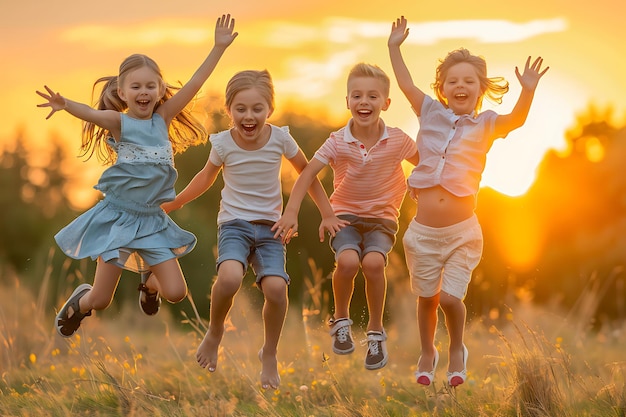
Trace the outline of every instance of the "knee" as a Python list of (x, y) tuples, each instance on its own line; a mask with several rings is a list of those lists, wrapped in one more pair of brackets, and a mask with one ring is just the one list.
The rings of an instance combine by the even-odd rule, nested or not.
[(362, 262), (362, 269), (366, 279), (381, 277), (385, 278), (384, 277), (385, 269), (385, 260), (384, 256), (380, 253), (376, 252), (371, 252), (366, 254)]
[(356, 252), (352, 251), (344, 251), (338, 256), (335, 271), (335, 276), (342, 277), (348, 277), (353, 278), (357, 273), (360, 266), (360, 261), (358, 256)]
[(187, 296), (188, 291), (187, 290), (186, 286), (181, 288), (180, 288), (168, 293), (166, 297), (164, 294), (164, 296), (168, 301), (169, 302), (175, 304), (180, 302), (184, 300)]
[(444, 292), (442, 292), (439, 299), (439, 305), (440, 303), (442, 309), (445, 311), (453, 309), (458, 308), (459, 305), (463, 305), (463, 304), (462, 300), (456, 297), (451, 295)]
[(435, 310), (439, 307), (440, 303), (440, 298), (439, 294), (434, 295), (436, 296), (427, 297), (419, 296), (417, 301), (419, 309), (420, 308), (427, 309), (431, 309)]
[(285, 280), (281, 277), (264, 277), (260, 283), (262, 292), (263, 292), (266, 301), (273, 304), (286, 304), (288, 299), (287, 294), (287, 286)]
[(239, 277), (235, 277), (231, 275), (222, 274), (218, 274), (217, 280), (215, 282), (213, 286), (213, 291), (218, 291), (221, 295), (226, 296), (234, 296), (238, 291), (241, 285), (242, 281)]

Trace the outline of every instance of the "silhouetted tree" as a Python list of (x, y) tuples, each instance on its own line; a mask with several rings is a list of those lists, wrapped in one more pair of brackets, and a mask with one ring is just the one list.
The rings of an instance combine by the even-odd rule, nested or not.
[(60, 145), (52, 141), (52, 150), (47, 164), (40, 166), (29, 163), (29, 155), (25, 145), (25, 138), (19, 134), (11, 149), (5, 149), (0, 156), (0, 190), (0, 209), (2, 213), (0, 217), (0, 257), (3, 265), (10, 267), (19, 272), (23, 270), (29, 261), (36, 256), (41, 249), (44, 242), (49, 243), (50, 236), (63, 220), (69, 218), (69, 203), (63, 191), (66, 181), (60, 168), (66, 158)]
[[(626, 178), (623, 166), (626, 159), (626, 127), (617, 128), (611, 122), (610, 111), (600, 114), (595, 108), (589, 108), (585, 114), (579, 117), (576, 125), (566, 133), (568, 148), (565, 152), (550, 151), (545, 156), (538, 170), (536, 181), (525, 196), (513, 198), (498, 195), (490, 189), (481, 191), (478, 213), (486, 235), (484, 259), (477, 271), (478, 277), (468, 298), (476, 297), (475, 301), (485, 309), (504, 304), (519, 287), (525, 287), (536, 303), (556, 302), (566, 309), (578, 308), (584, 298), (593, 299), (591, 311), (584, 312), (592, 320), (604, 322), (626, 317), (624, 302), (624, 287), (626, 255)], [(531, 220), (541, 232), (537, 240), (527, 244), (537, 246), (539, 255), (534, 263), (522, 271), (507, 263), (494, 242), (502, 241), (495, 236), (503, 232), (497, 225), (514, 222)], [(511, 235), (507, 239), (516, 240), (521, 236)]]

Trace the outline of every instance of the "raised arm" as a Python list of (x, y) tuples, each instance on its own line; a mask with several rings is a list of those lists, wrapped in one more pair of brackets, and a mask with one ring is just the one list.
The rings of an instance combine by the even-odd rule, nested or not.
[(176, 197), (173, 201), (164, 203), (160, 207), (167, 213), (182, 208), (184, 205), (200, 196), (212, 186), (222, 166), (216, 166), (208, 160), (202, 170), (198, 172), (190, 182)]
[(223, 15), (217, 19), (215, 30), (215, 42), (213, 47), (209, 54), (191, 78), (175, 95), (160, 106), (157, 111), (164, 119), (168, 123), (191, 101), (211, 74), (225, 51), (239, 34), (234, 31), (235, 19), (229, 15)]
[(52, 117), (56, 112), (64, 110), (76, 117), (84, 121), (93, 123), (110, 131), (113, 135), (120, 130), (120, 113), (110, 110), (97, 110), (85, 104), (73, 101), (66, 98), (57, 92), (55, 92), (47, 86), (43, 86), (47, 90), (47, 94), (37, 90), (36, 93), (47, 101), (46, 103), (38, 104), (37, 107), (50, 107), (51, 109), (46, 119)]
[(531, 57), (529, 56), (526, 61), (524, 70), (521, 75), (517, 66), (515, 72), (522, 88), (519, 98), (511, 113), (498, 116), (495, 122), (496, 133), (500, 136), (505, 136), (511, 131), (522, 126), (525, 122), (529, 112), (537, 85), (539, 81), (549, 68), (541, 69), (543, 62), (543, 58), (539, 57), (531, 64)]
[(425, 93), (416, 86), (413, 81), (400, 50), (400, 46), (408, 36), (409, 32), (407, 25), (407, 21), (403, 16), (393, 22), (391, 32), (388, 41), (388, 46), (391, 63), (398, 85), (410, 103), (414, 110), (418, 115), (421, 110), (422, 103), (424, 99)]

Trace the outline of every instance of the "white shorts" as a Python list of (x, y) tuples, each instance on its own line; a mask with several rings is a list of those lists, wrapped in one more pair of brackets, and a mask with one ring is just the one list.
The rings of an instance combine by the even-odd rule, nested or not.
[(411, 287), (413, 294), (423, 297), (431, 297), (443, 291), (462, 300), (466, 294), (472, 273), (482, 258), (483, 242), (482, 229), (475, 214), (466, 220), (450, 226), (438, 228), (429, 227), (418, 223), (414, 220), (410, 224), (403, 238), (406, 260), (411, 280)]

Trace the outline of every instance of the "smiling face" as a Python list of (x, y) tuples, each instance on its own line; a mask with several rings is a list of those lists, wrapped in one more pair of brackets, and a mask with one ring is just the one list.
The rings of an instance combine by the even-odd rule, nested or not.
[(390, 100), (385, 92), (385, 86), (383, 82), (375, 77), (363, 76), (351, 77), (348, 83), (348, 95), (346, 98), (347, 106), (351, 113), (353, 118), (353, 123), (360, 127), (377, 127), (381, 111), (386, 110), (389, 106)]
[(482, 94), (480, 80), (479, 76), (475, 67), (471, 64), (467, 62), (461, 62), (450, 67), (444, 81), (441, 86), (441, 90), (442, 96), (447, 102), (448, 107), (457, 115), (469, 114), (476, 109), (477, 104)]
[(263, 146), (269, 138), (268, 134), (269, 130), (265, 129), (267, 119), (272, 115), (272, 110), (266, 98), (256, 87), (252, 87), (240, 91), (235, 94), (229, 107), (228, 112), (233, 124), (233, 129), (231, 133), (238, 145), (246, 149), (257, 149)]
[(118, 95), (128, 105), (128, 116), (138, 119), (150, 119), (156, 106), (162, 98), (164, 89), (161, 77), (152, 69), (146, 66), (142, 66), (125, 74), (118, 89)]

